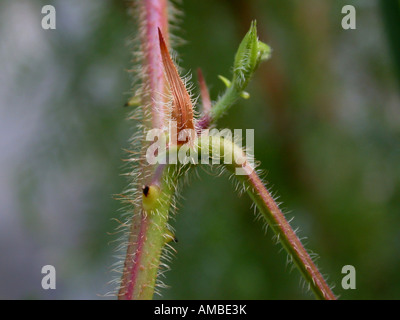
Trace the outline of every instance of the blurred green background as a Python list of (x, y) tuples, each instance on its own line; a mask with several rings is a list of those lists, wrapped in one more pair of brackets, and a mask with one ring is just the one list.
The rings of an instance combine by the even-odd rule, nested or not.
[[(180, 66), (187, 72), (202, 68), (214, 100), (224, 88), (216, 76), (220, 74), (229, 77), (235, 51), (253, 19), (257, 19), (259, 38), (274, 48), (272, 59), (262, 65), (248, 88), (251, 98), (239, 102), (219, 124), (219, 128), (255, 128), (255, 155), (266, 171), (271, 190), (278, 196), (294, 227), (299, 229), (307, 248), (319, 255), (317, 263), (342, 299), (400, 299), (400, 115), (399, 0), (332, 1), (306, 0), (210, 0), (194, 1), (184, 0), (178, 6), (182, 13), (176, 34), (187, 41), (178, 48)], [(121, 204), (112, 198), (126, 187), (123, 162), (133, 123), (126, 120), (128, 110), (122, 107), (129, 96), (131, 79), (127, 71), (132, 66), (128, 43), (136, 31), (126, 9), (126, 1), (66, 0), (51, 1), (29, 0), (2, 0), (0, 7), (0, 299), (99, 299), (114, 288), (107, 283), (113, 278), (111, 267), (116, 260), (112, 233), (116, 225), (111, 219), (121, 216)], [(171, 288), (161, 291), (166, 299), (312, 299), (313, 295), (304, 288), (299, 273), (286, 263), (287, 257), (260, 221), (256, 221), (248, 196), (238, 197), (231, 182), (224, 177), (211, 176), (199, 169), (199, 176), (184, 187), (178, 213), (173, 222), (179, 242), (173, 246), (178, 251), (164, 280)], [(41, 268), (49, 263), (57, 269), (57, 290), (41, 289)], [(43, 30), (41, 9), (44, 4), (53, 4), (57, 11), (57, 30)], [(352, 3), (357, 9), (357, 30), (343, 30), (341, 8)], [(343, 290), (341, 269), (345, 264), (356, 267), (357, 290)]]

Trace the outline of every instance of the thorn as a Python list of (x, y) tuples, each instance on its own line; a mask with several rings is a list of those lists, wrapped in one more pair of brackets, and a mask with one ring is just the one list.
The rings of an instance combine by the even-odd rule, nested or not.
[(173, 97), (173, 104), (172, 117), (176, 119), (178, 129), (178, 133), (184, 129), (194, 129), (193, 108), (190, 96), (186, 89), (185, 85), (181, 79), (177, 70), (171, 58), (167, 47), (161, 32), (160, 28), (158, 28), (159, 39), (161, 55), (165, 73), (167, 81), (170, 87), (171, 92)]

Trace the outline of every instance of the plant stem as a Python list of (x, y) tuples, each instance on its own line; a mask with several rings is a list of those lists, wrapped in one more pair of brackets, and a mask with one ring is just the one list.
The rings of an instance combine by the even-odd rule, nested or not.
[(134, 220), (131, 226), (131, 230), (125, 268), (121, 283), (119, 294), (119, 299), (124, 300), (137, 300), (152, 299), (156, 283), (157, 275), (160, 263), (160, 257), (166, 241), (166, 236), (169, 232), (167, 225), (172, 195), (175, 191), (176, 179), (174, 168), (162, 165), (160, 165), (162, 174), (158, 179), (157, 175), (159, 170), (155, 170), (155, 178), (151, 184), (143, 188), (143, 202), (140, 214)]
[(249, 171), (247, 175), (236, 177), (245, 183), (249, 187), (247, 191), (249, 195), (254, 202), (273, 231), (285, 249), (291, 257), (317, 298), (327, 300), (337, 299), (336, 298), (321, 274), (287, 220), (255, 171), (246, 164), (244, 170)]
[(211, 124), (215, 124), (219, 118), (221, 118), (234, 104), (242, 95), (242, 92), (237, 90), (233, 85), (227, 88), (223, 94), (218, 100), (208, 113), (203, 116), (198, 122), (199, 129), (204, 129), (208, 128)]
[(334, 300), (336, 298), (299, 239), (287, 220), (257, 174), (255, 170), (250, 164), (241, 148), (231, 141), (219, 137), (219, 140), (211, 136), (208, 142), (208, 146), (200, 146), (200, 148), (206, 147), (210, 153), (217, 148), (220, 148), (221, 161), (225, 162), (225, 155), (232, 155), (233, 159), (226, 166), (231, 172), (235, 173), (237, 168), (243, 169), (245, 174), (241, 175), (235, 175), (238, 180), (243, 183), (249, 195), (254, 202), (273, 231), (297, 267), (317, 298), (327, 300)]
[(251, 24), (251, 26), (241, 42), (235, 56), (233, 68), (233, 77), (231, 81), (221, 76), (220, 79), (226, 84), (227, 88), (223, 94), (212, 108), (209, 117), (206, 113), (199, 122), (198, 125), (200, 129), (205, 129), (210, 124), (214, 124), (236, 101), (240, 97), (248, 98), (250, 96), (244, 91), (246, 87), (261, 61), (264, 61), (269, 59), (271, 55), (271, 48), (264, 43), (258, 40), (256, 25), (255, 19)]
[(166, 89), (166, 82), (163, 69), (159, 44), (158, 27), (164, 35), (166, 44), (169, 44), (168, 21), (168, 4), (167, 0), (142, 0), (138, 2), (138, 9), (140, 13), (140, 32), (141, 45), (144, 58), (143, 61), (143, 80), (145, 88), (145, 104), (151, 104), (151, 123), (153, 128), (161, 128), (165, 119), (165, 111), (162, 103), (163, 99), (162, 95)]
[(240, 97), (241, 92), (237, 91), (235, 87), (233, 85), (226, 89), (226, 90), (223, 95), (219, 98), (216, 104), (212, 107), (211, 112), (211, 123), (214, 123), (228, 111), (229, 109)]
[[(117, 298), (124, 300), (139, 299), (152, 299), (157, 276), (157, 271), (160, 264), (160, 256), (165, 243), (165, 233), (167, 233), (167, 224), (174, 183), (171, 171), (164, 167), (155, 167), (144, 160), (139, 162), (138, 172), (134, 174), (135, 179), (134, 183), (137, 189), (143, 187), (143, 192), (139, 194), (136, 201), (132, 201), (134, 214), (130, 223), (129, 237), (121, 282)], [(143, 58), (141, 67), (142, 87), (140, 100), (144, 113), (143, 125), (146, 129), (160, 128), (164, 125), (166, 110), (164, 110), (164, 99), (163, 94), (167, 89), (161, 57), (158, 34), (159, 28), (164, 35), (166, 44), (168, 45), (168, 5), (167, 0), (141, 0), (136, 2), (139, 14), (141, 49)], [(143, 140), (141, 145), (142, 155), (146, 153), (149, 143)], [(145, 205), (149, 198), (155, 198), (149, 204)]]

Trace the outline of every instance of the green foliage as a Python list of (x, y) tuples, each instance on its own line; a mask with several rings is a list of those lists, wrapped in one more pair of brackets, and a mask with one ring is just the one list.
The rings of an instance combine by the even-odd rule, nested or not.
[(271, 48), (266, 44), (258, 40), (256, 25), (256, 21), (253, 21), (249, 30), (244, 37), (240, 44), (235, 56), (233, 67), (233, 77), (231, 81), (220, 75), (219, 77), (226, 86), (226, 89), (224, 93), (216, 102), (211, 112), (212, 122), (215, 122), (241, 97), (248, 100), (249, 94), (243, 90), (245, 90), (251, 78), (261, 62), (269, 59), (271, 55)]
[(234, 87), (240, 92), (244, 90), (255, 71), (259, 65), (261, 61), (269, 59), (271, 54), (271, 48), (264, 43), (258, 40), (256, 25), (256, 21), (253, 21), (251, 24), (250, 30), (248, 31), (240, 44), (235, 56), (233, 70), (233, 77), (232, 82)]

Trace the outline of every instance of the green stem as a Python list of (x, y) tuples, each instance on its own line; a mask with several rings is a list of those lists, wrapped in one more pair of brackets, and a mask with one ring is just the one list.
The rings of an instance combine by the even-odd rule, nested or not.
[(264, 43), (258, 40), (256, 25), (256, 21), (253, 21), (249, 30), (241, 42), (235, 56), (233, 68), (233, 77), (231, 81), (220, 76), (220, 77), (228, 87), (224, 93), (218, 100), (211, 110), (210, 115), (205, 115), (199, 122), (199, 127), (203, 129), (207, 128), (209, 124), (213, 124), (229, 110), (239, 97), (243, 97), (248, 98), (248, 94), (244, 92), (244, 91), (252, 76), (261, 62), (269, 59), (271, 55), (271, 48)]
[[(165, 243), (164, 235), (167, 231), (167, 223), (174, 183), (170, 182), (174, 179), (170, 170), (157, 170), (161, 167), (150, 165), (143, 160), (137, 164), (138, 170), (133, 173), (135, 187), (139, 188), (144, 185), (149, 189), (141, 195), (143, 202), (132, 201), (134, 214), (130, 222), (129, 239), (119, 291), (118, 298), (126, 300), (137, 299), (152, 299), (156, 282), (157, 272), (160, 262), (160, 256)], [(163, 106), (166, 99), (162, 96), (167, 88), (162, 65), (158, 36), (158, 28), (164, 33), (166, 43), (169, 39), (168, 24), (168, 0), (138, 0), (132, 4), (138, 13), (139, 29), (139, 37), (141, 41), (141, 53), (142, 59), (140, 75), (143, 85), (140, 95), (140, 103), (142, 107), (144, 116), (142, 124), (147, 130), (153, 128), (161, 128), (164, 124), (166, 117)], [(144, 155), (149, 145), (147, 141), (142, 140), (141, 150)]]
[(231, 85), (218, 100), (211, 110), (211, 123), (214, 123), (225, 114), (234, 103), (240, 98), (241, 94), (241, 92), (236, 90), (234, 86), (232, 85)]
[(143, 199), (141, 212), (132, 223), (126, 261), (119, 294), (119, 299), (124, 300), (145, 300), (153, 298), (160, 261), (161, 254), (166, 242), (167, 236), (169, 233), (167, 226), (171, 201), (175, 189), (176, 177), (174, 168), (163, 166), (160, 180), (156, 179), (149, 185), (143, 187)]

